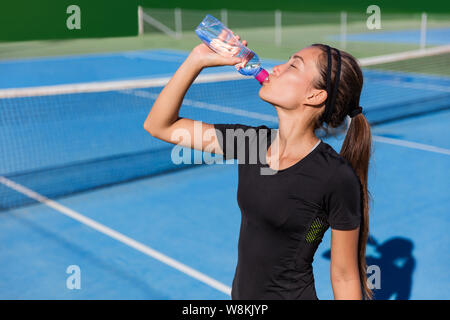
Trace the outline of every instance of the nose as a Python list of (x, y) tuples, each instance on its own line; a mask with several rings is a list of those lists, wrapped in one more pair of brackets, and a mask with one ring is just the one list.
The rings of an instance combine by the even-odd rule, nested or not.
[(273, 75), (278, 76), (279, 76), (283, 69), (285, 65), (286, 64), (280, 64), (282, 65), (277, 65), (273, 67), (272, 72)]
[(277, 65), (273, 67), (273, 74), (277, 76), (279, 74), (280, 70), (280, 66), (278, 65)]
[(278, 65), (278, 66), (273, 67), (272, 70), (272, 75), (275, 75), (273, 76), (278, 77), (280, 74), (281, 70), (281, 66)]

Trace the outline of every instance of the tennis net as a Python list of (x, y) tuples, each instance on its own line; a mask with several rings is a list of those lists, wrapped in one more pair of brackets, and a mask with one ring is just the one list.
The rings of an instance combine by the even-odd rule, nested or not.
[[(171, 160), (172, 145), (152, 137), (143, 128), (143, 123), (153, 103), (169, 78), (69, 85), (0, 90), (0, 175), (49, 198), (53, 198), (146, 177), (194, 165), (194, 151), (190, 155), (192, 163), (176, 164)], [(450, 46), (393, 56), (360, 60), (364, 73), (364, 87), (361, 100), (365, 115), (373, 125), (425, 113), (448, 109), (450, 105)], [(277, 129), (277, 116), (273, 107), (258, 97), (259, 85), (255, 80), (233, 73), (200, 75), (188, 91), (183, 101), (180, 116), (210, 123), (240, 123), (250, 125), (265, 125)], [(0, 182), (0, 211), (36, 202)]]

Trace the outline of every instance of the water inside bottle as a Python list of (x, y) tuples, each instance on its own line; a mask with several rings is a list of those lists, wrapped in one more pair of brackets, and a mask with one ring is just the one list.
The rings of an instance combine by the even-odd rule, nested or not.
[(233, 32), (224, 25), (217, 19), (211, 15), (207, 15), (205, 18), (196, 29), (195, 31), (201, 40), (217, 53), (227, 57), (235, 56), (243, 58), (246, 63), (244, 67), (238, 70), (239, 73), (248, 76), (254, 76), (260, 71), (260, 60), (256, 53), (252, 51), (245, 46), (234, 36)]
[(251, 54), (246, 58), (250, 58), (250, 59), (245, 65), (242, 69), (238, 70), (241, 74), (249, 76), (253, 76), (257, 74), (261, 67), (260, 66), (260, 62), (259, 58), (255, 52), (250, 51)]

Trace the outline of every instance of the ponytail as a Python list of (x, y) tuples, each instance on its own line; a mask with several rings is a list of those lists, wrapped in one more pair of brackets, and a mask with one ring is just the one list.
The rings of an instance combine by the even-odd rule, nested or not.
[(365, 257), (366, 253), (366, 245), (369, 233), (369, 198), (371, 198), (368, 188), (368, 174), (369, 162), (371, 154), (371, 133), (370, 126), (364, 115), (361, 113), (350, 119), (350, 122), (342, 147), (339, 154), (349, 161), (358, 177), (361, 185), (361, 195), (362, 203), (361, 205), (362, 219), (359, 235), (358, 250), (359, 272), (362, 290), (364, 299), (372, 299), (372, 292), (368, 285), (366, 272), (367, 268)]

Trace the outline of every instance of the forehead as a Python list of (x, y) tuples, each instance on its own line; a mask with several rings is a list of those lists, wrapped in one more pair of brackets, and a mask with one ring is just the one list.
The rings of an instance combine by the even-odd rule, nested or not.
[(316, 58), (321, 52), (321, 51), (318, 47), (310, 46), (305, 48), (304, 48), (292, 54), (292, 58), (293, 57), (296, 55), (297, 55), (303, 58), (305, 61), (306, 63), (306, 60), (311, 60)]

